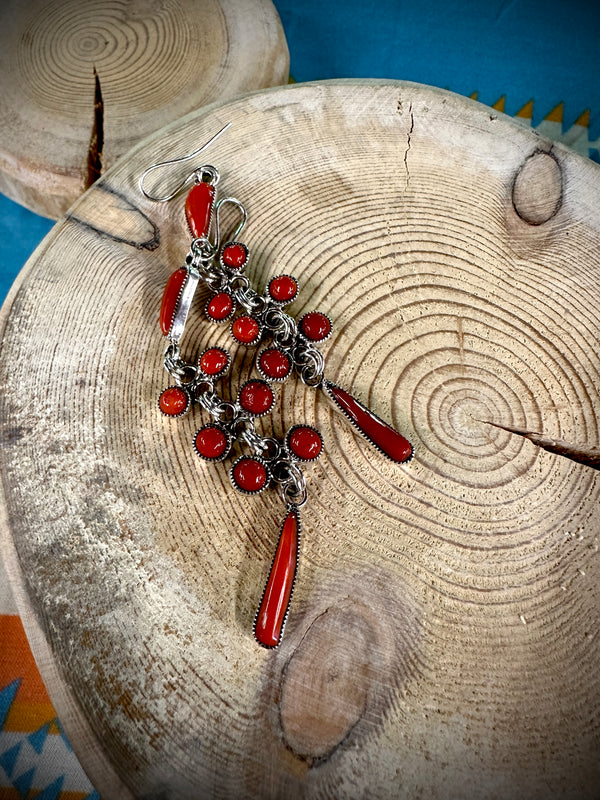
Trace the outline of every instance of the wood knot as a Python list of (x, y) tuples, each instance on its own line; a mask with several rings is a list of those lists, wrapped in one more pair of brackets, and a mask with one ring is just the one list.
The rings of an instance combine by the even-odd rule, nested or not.
[(320, 613), (310, 625), (282, 671), (279, 700), (280, 725), (286, 745), (293, 753), (311, 764), (322, 763), (341, 745), (351, 739), (355, 742), (371, 732), (384, 720), (399, 688), (414, 670), (410, 665), (418, 633), (414, 610), (393, 598), (393, 590), (386, 599), (376, 586), (363, 601), (347, 596)]
[(550, 220), (558, 211), (562, 204), (563, 191), (562, 170), (554, 154), (543, 151), (537, 151), (526, 159), (517, 173), (514, 180), (512, 194), (513, 206), (517, 215), (527, 223), (535, 226), (540, 225)]

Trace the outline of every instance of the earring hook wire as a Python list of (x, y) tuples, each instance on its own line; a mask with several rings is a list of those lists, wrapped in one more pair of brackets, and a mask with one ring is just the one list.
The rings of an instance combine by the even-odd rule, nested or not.
[[(169, 194), (162, 196), (155, 196), (147, 192), (144, 188), (144, 183), (148, 175), (153, 171), (157, 169), (181, 163), (194, 158), (206, 149), (220, 137), (233, 123), (229, 122), (215, 134), (204, 144), (199, 148), (191, 153), (174, 159), (156, 163), (147, 168), (141, 176), (138, 182), (139, 189), (143, 196), (152, 201), (161, 203), (166, 202), (174, 198), (186, 186), (191, 182), (195, 180), (201, 168), (196, 169), (185, 178), (177, 187), (174, 191)], [(218, 172), (212, 168), (216, 173), (213, 186), (218, 180)]]
[(215, 230), (216, 246), (218, 250), (220, 246), (220, 211), (223, 205), (228, 204), (234, 205), (240, 211), (241, 217), (240, 221), (230, 237), (234, 242), (242, 231), (245, 226), (247, 219), (247, 213), (242, 203), (237, 198), (231, 197), (226, 197), (217, 201), (215, 205)]

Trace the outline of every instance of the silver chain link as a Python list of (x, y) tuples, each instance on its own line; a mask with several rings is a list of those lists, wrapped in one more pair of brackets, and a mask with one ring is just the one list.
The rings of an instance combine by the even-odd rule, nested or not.
[(194, 366), (181, 358), (178, 346), (172, 342), (167, 348), (165, 352), (164, 363), (165, 368), (174, 379), (178, 385), (186, 385), (194, 382), (197, 372)]

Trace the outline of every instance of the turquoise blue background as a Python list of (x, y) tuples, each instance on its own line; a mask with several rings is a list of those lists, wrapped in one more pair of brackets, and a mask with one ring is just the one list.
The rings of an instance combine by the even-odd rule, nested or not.
[[(569, 127), (585, 109), (591, 109), (590, 140), (600, 137), (600, 82), (598, 78), (600, 35), (599, 0), (492, 0), (430, 0), (426, 3), (403, 0), (275, 0), (287, 36), (291, 58), (291, 75), (298, 81), (343, 77), (376, 77), (399, 78), (434, 85), (467, 95), (478, 92), (478, 99), (490, 105), (506, 95), (505, 111), (513, 115), (532, 98), (534, 102), (533, 125), (537, 125), (560, 101), (564, 102), (564, 128)], [(0, 196), (0, 300), (3, 299), (21, 266), (52, 224)], [(591, 157), (599, 161), (597, 150), (590, 150)]]
[[(405, 79), (446, 88), (466, 96), (478, 90), (480, 101), (490, 105), (506, 94), (506, 113), (513, 115), (530, 99), (535, 99), (533, 122), (535, 126), (560, 100), (565, 102), (565, 124), (570, 124), (588, 107), (598, 112), (600, 105), (599, 55), (600, 49), (600, 1), (592, 0), (430, 0), (423, 2), (411, 0), (275, 0), (290, 46), (291, 72), (296, 81), (338, 77), (373, 77)], [(600, 114), (592, 115), (593, 138), (600, 136)]]

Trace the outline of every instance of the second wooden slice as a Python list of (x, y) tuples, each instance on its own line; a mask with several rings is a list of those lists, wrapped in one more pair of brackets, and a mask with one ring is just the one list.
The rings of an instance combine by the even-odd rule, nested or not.
[(277, 11), (270, 0), (51, 0), (8, 0), (0, 7), (0, 191), (38, 213), (56, 219), (119, 157), (145, 136), (187, 113), (216, 100), (220, 101), (251, 90), (288, 82), (289, 54)]

